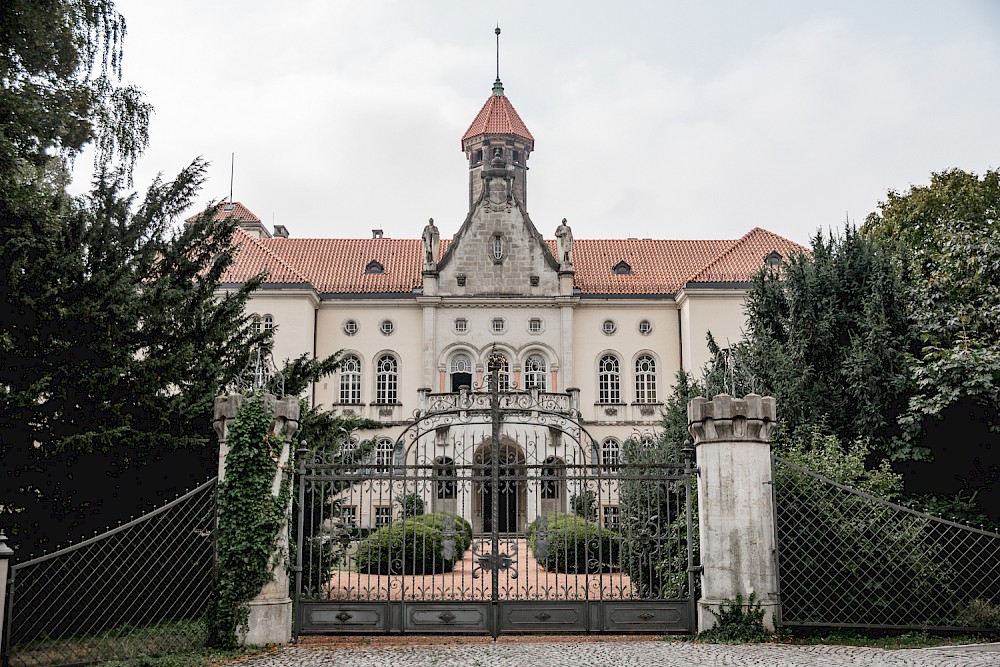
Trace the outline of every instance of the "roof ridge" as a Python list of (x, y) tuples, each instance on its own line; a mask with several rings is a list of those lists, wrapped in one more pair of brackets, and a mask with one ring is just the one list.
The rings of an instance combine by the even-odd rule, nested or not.
[(799, 245), (760, 226), (755, 226), (738, 239), (734, 240), (731, 245), (711, 261), (687, 279), (684, 283), (695, 282), (700, 282), (697, 278), (709, 272), (714, 268), (718, 266), (726, 259), (730, 257), (741, 247), (746, 245), (752, 237), (763, 235), (797, 246)]

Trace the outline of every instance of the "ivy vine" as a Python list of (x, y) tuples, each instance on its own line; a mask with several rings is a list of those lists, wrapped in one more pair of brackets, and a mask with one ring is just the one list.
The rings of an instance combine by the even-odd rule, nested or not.
[(272, 411), (261, 395), (249, 396), (235, 416), (228, 438), (229, 451), (225, 464), (225, 481), (220, 484), (217, 499), (219, 517), (217, 547), (217, 569), (214, 593), (209, 604), (207, 619), (210, 645), (227, 648), (235, 647), (239, 643), (238, 634), (248, 630), (249, 603), (272, 578), (273, 565), (288, 555), (279, 552), (276, 539), (279, 531), (283, 529), (291, 492), (292, 470), (290, 464), (283, 469), (278, 496), (273, 496), (271, 492), (282, 448), (282, 440), (271, 433)]

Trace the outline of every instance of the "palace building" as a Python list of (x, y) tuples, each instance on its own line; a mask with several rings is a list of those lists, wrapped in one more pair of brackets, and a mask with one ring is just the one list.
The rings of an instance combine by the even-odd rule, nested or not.
[[(497, 79), (494, 89), (460, 141), (469, 169), (469, 212), (462, 224), (428, 222), (418, 238), (388, 239), (377, 229), (369, 239), (294, 238), (280, 225), (271, 233), (244, 205), (231, 201), (222, 212), (240, 221), (241, 248), (225, 279), (235, 285), (266, 269), (269, 278), (249, 303), (264, 327), (276, 327), (274, 358), (278, 361), (305, 353), (320, 358), (343, 350), (340, 371), (307, 390), (311, 401), (339, 414), (369, 417), (391, 425), (375, 434), (377, 466), (424, 463), (457, 470), (483, 463), (491, 442), (489, 425), (433, 416), (471, 405), (485, 392), (488, 359), (498, 354), (500, 391), (525, 398), (521, 417), (506, 424), (500, 450), (507, 465), (587, 464), (614, 469), (624, 441), (655, 438), (664, 400), (679, 369), (698, 373), (709, 358), (705, 335), (710, 331), (720, 343), (739, 340), (744, 324), (743, 304), (751, 276), (767, 263), (779, 263), (801, 246), (758, 227), (733, 240), (577, 239), (565, 219), (540, 231), (528, 213), (528, 168), (535, 141)], [(573, 489), (549, 485), (536, 494), (514, 485), (502, 505), (499, 530), (519, 531), (543, 512), (565, 511)], [(420, 491), (429, 511), (446, 510), (464, 515), (478, 531), (491, 529), (482, 494), (463, 497), (463, 486), (437, 483)], [(392, 520), (394, 509), (372, 493), (342, 510), (349, 521), (370, 527)], [(599, 517), (610, 526), (616, 521), (615, 492), (602, 495)], [(552, 418), (561, 414), (571, 418), (589, 437), (553, 427)]]

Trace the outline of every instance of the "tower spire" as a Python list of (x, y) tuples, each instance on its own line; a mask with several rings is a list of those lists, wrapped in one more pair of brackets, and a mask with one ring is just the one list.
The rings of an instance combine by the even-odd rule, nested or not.
[(498, 24), (495, 29), (496, 41), (496, 79), (493, 88), (493, 94), (496, 96), (503, 96), (504, 94), (503, 87), (499, 75), (499, 38), (501, 31)]

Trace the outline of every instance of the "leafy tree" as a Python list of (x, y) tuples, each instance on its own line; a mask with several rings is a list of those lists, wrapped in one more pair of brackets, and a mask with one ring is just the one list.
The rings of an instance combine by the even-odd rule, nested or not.
[[(66, 201), (58, 216), (14, 215), (0, 233), (3, 262), (0, 274), (0, 348), (5, 362), (0, 370), (0, 454), (5, 462), (4, 513), (16, 513), (13, 530), (18, 547), (29, 534), (36, 549), (52, 545), (50, 536), (97, 525), (96, 513), (131, 503), (139, 510), (137, 466), (175, 459), (178, 470), (190, 469), (189, 479), (175, 479), (179, 491), (206, 477), (215, 467), (214, 436), (210, 424), (213, 396), (247, 364), (253, 347), (267, 344), (271, 331), (257, 331), (243, 308), (262, 276), (226, 293), (220, 290), (223, 274), (232, 261), (234, 223), (207, 214), (178, 229), (172, 223), (189, 206), (204, 177), (205, 164), (196, 161), (170, 182), (154, 181), (142, 200), (122, 194), (123, 176), (102, 174), (87, 198)], [(27, 258), (18, 251), (23, 241), (35, 249)]]
[(890, 192), (878, 211), (869, 216), (862, 231), (870, 237), (891, 244), (904, 268), (910, 317), (920, 339), (908, 362), (915, 391), (901, 420), (907, 457), (935, 463), (910, 465), (924, 481), (919, 490), (955, 494), (958, 508), (979, 490), (978, 508), (990, 510), (995, 520), (999, 520), (996, 485), (1000, 478), (1000, 450), (995, 446), (1000, 425), (1000, 209), (1000, 169), (987, 172), (981, 177), (956, 169), (932, 175), (930, 185), (913, 187), (905, 193)]

